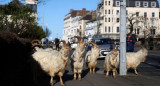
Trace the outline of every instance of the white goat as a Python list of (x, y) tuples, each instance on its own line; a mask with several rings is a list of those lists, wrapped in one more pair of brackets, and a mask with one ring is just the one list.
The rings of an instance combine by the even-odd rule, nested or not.
[(136, 69), (137, 67), (140, 63), (145, 61), (146, 59), (146, 57), (148, 54), (147, 48), (146, 50), (142, 45), (138, 45), (142, 47), (142, 49), (141, 49), (137, 52), (127, 52), (126, 54), (127, 66), (126, 64), (127, 70), (130, 68), (134, 69), (135, 74), (139, 74), (138, 73)]
[(74, 75), (74, 80), (76, 80), (76, 75), (78, 72), (78, 79), (81, 80), (81, 75), (83, 67), (83, 64), (84, 62), (82, 57), (85, 50), (85, 44), (82, 38), (77, 36), (74, 37), (78, 39), (78, 41), (79, 41), (77, 46), (75, 50), (71, 56), (71, 66), (73, 67)]
[(106, 72), (106, 77), (108, 77), (109, 73), (109, 71), (112, 71), (113, 73), (113, 77), (115, 78), (117, 70), (116, 70), (119, 66), (119, 57), (118, 46), (116, 47), (116, 51), (115, 49), (115, 45), (113, 45), (113, 49), (110, 53), (109, 52), (105, 58), (105, 63), (104, 64)]
[(66, 45), (65, 41), (62, 41), (64, 46), (59, 52), (55, 50), (51, 51), (42, 51), (44, 50), (40, 51), (42, 50), (36, 52), (32, 55), (34, 59), (38, 62), (43, 70), (51, 76), (51, 78), (50, 82), (51, 86), (53, 86), (53, 78), (55, 75), (55, 73), (56, 75), (57, 73), (60, 78), (60, 82), (62, 86), (64, 85), (62, 79), (63, 74), (65, 70), (68, 59), (68, 55), (69, 47), (70, 46)]
[[(91, 43), (93, 45), (90, 52), (89, 50), (86, 55), (85, 60), (87, 64), (89, 69), (90, 69), (90, 73), (94, 73), (93, 74), (95, 73), (95, 69), (97, 64), (97, 60), (99, 56), (99, 53), (100, 49), (97, 45), (97, 44), (93, 42), (88, 42)], [(93, 70), (92, 71), (92, 69), (93, 69)]]

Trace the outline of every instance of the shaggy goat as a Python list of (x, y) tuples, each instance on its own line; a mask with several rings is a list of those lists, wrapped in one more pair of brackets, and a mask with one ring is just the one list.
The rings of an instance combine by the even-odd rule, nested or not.
[(78, 41), (79, 41), (77, 46), (75, 50), (71, 56), (71, 64), (74, 74), (74, 80), (76, 80), (76, 75), (78, 72), (78, 79), (81, 80), (81, 75), (83, 67), (83, 64), (84, 62), (82, 57), (85, 50), (85, 45), (86, 45), (81, 37), (76, 36), (74, 37), (78, 39)]
[(113, 73), (113, 77), (115, 78), (117, 70), (116, 70), (119, 66), (119, 57), (118, 46), (116, 47), (116, 51), (115, 49), (115, 45), (113, 45), (113, 49), (110, 53), (109, 52), (105, 58), (105, 63), (104, 64), (106, 72), (106, 77), (108, 77), (109, 73), (109, 71), (112, 71)]
[(59, 78), (60, 76), (60, 81), (61, 85), (64, 85), (62, 79), (63, 74), (65, 70), (68, 59), (68, 54), (69, 48), (68, 44), (67, 46), (65, 41), (62, 41), (64, 46), (59, 52), (55, 50), (51, 51), (42, 51), (44, 50), (40, 51), (42, 50), (36, 52), (32, 55), (34, 59), (38, 62), (43, 70), (51, 76), (50, 85), (53, 86), (53, 77), (56, 75), (54, 74), (58, 74)]
[(127, 66), (126, 64), (127, 70), (130, 68), (134, 69), (135, 74), (139, 74), (138, 73), (136, 69), (137, 67), (140, 63), (145, 61), (146, 59), (146, 57), (148, 54), (147, 48), (146, 50), (142, 45), (138, 45), (142, 47), (142, 49), (141, 49), (137, 52), (127, 52), (126, 54)]
[[(93, 74), (95, 73), (95, 69), (97, 64), (97, 60), (99, 56), (99, 53), (100, 49), (97, 45), (97, 44), (93, 42), (88, 42), (90, 43), (94, 46), (92, 47), (90, 52), (89, 50), (86, 55), (85, 60), (87, 64), (89, 69), (90, 69), (90, 73), (94, 73)], [(93, 69), (93, 70), (92, 71), (92, 69)]]

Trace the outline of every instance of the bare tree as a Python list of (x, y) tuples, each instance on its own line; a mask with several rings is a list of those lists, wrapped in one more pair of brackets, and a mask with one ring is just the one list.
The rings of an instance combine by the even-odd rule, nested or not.
[(134, 27), (136, 23), (136, 18), (137, 20), (136, 14), (132, 13), (134, 14), (129, 14), (127, 17), (128, 22), (127, 26), (130, 31), (129, 33), (132, 34), (132, 33), (134, 29)]

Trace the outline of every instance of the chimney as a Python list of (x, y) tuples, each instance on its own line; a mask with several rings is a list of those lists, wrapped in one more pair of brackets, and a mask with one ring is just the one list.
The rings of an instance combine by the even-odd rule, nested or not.
[(70, 9), (70, 13), (74, 11), (74, 9)]
[(82, 16), (85, 16), (86, 14), (86, 8), (83, 8), (82, 11)]
[(81, 15), (80, 14), (80, 11), (77, 11), (77, 16)]

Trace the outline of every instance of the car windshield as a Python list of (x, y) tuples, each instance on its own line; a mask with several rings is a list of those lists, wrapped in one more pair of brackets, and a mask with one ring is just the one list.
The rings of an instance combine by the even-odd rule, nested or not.
[(106, 44), (113, 44), (112, 40), (110, 39), (94, 39), (93, 41), (97, 44), (99, 45)]

